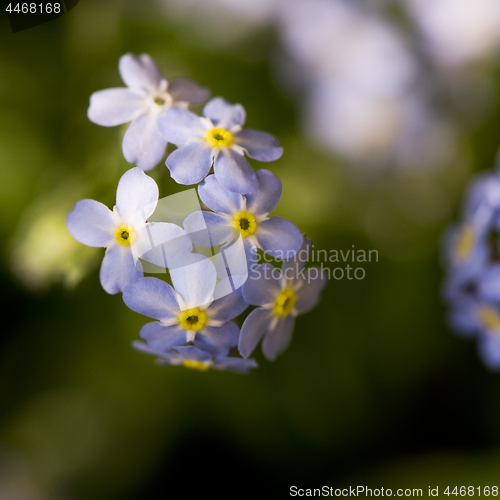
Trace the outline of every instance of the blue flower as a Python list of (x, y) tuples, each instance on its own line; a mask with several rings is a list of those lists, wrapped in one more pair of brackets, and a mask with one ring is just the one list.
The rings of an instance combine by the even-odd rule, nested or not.
[(190, 104), (203, 103), (209, 97), (210, 91), (190, 80), (178, 79), (167, 82), (150, 56), (143, 54), (139, 56), (125, 54), (119, 60), (119, 72), (127, 88), (114, 88), (98, 91), (91, 95), (88, 116), (91, 121), (101, 126), (114, 126), (131, 122), (123, 138), (123, 153), (127, 161), (146, 171), (151, 169), (159, 163), (164, 155), (167, 142), (157, 131), (157, 119), (171, 106), (185, 108)]
[(253, 193), (258, 185), (258, 180), (253, 169), (244, 156), (245, 152), (251, 158), (261, 161), (274, 161), (282, 155), (283, 150), (274, 136), (265, 132), (249, 129), (242, 129), (246, 116), (244, 108), (239, 104), (232, 105), (220, 96), (208, 101), (204, 109), (202, 118), (185, 109), (171, 108), (158, 120), (159, 133), (167, 140), (179, 148), (169, 155), (166, 162), (172, 177), (177, 183), (187, 185), (200, 183), (208, 174), (212, 166), (219, 182), (228, 190), (243, 194)]
[(123, 298), (126, 305), (134, 311), (157, 320), (147, 324), (140, 330), (140, 337), (147, 341), (148, 346), (153, 349), (167, 350), (190, 342), (209, 353), (226, 355), (232, 347), (236, 347), (239, 336), (239, 327), (232, 320), (247, 308), (240, 289), (225, 295), (225, 285), (222, 281), (216, 285), (217, 279), (215, 267), (210, 260), (205, 258), (175, 269), (170, 269), (171, 276), (175, 289), (165, 282), (153, 277), (145, 277), (128, 286), (124, 291)]
[[(263, 169), (256, 172), (259, 185), (255, 192), (246, 196), (229, 191), (221, 185), (215, 175), (210, 175), (198, 186), (198, 193), (203, 203), (214, 212), (203, 211), (194, 213), (187, 217), (184, 223), (184, 229), (196, 244), (207, 247), (232, 242), (237, 236), (242, 236), (248, 263), (252, 266), (256, 259), (256, 249), (259, 248), (268, 254), (279, 259), (291, 259), (301, 247), (303, 240), (303, 235), (295, 225), (285, 219), (267, 216), (275, 207), (280, 199), (282, 188), (279, 178), (269, 171)], [(208, 242), (204, 232), (199, 232), (201, 214), (210, 233), (210, 239)]]
[[(176, 241), (171, 249), (173, 253), (188, 252), (192, 249), (192, 245), (181, 228), (171, 223), (145, 223), (154, 212), (158, 201), (158, 188), (154, 180), (148, 176), (139, 168), (135, 167), (127, 171), (121, 178), (118, 185), (115, 206), (112, 212), (102, 203), (89, 199), (81, 200), (76, 203), (73, 210), (67, 215), (66, 224), (69, 231), (76, 240), (88, 246), (107, 248), (100, 270), (100, 281), (105, 291), (111, 294), (122, 292), (126, 286), (143, 276), (138, 258), (151, 250), (152, 240), (157, 247), (171, 241)], [(147, 259), (154, 264), (168, 267), (166, 262), (154, 260), (156, 254), (150, 252), (152, 258)], [(164, 245), (170, 258), (172, 257), (168, 245)]]
[(500, 248), (498, 235), (500, 227), (500, 177), (497, 171), (493, 174), (481, 174), (471, 184), (466, 195), (462, 211), (462, 220), (445, 232), (443, 239), (443, 264), (447, 271), (447, 275), (443, 287), (443, 300), (452, 302), (476, 289), (478, 285), (478, 278), (482, 276), (483, 285), (487, 286), (488, 269), (496, 262), (500, 261)]
[(492, 174), (482, 175), (471, 184), (466, 196), (462, 212), (462, 221), (446, 232), (444, 239), (444, 263), (447, 273), (443, 286), (443, 296), (449, 307), (447, 317), (450, 327), (457, 333), (464, 336), (476, 336), (478, 341), (478, 352), (485, 365), (494, 370), (500, 370), (500, 177), (498, 171)]
[(267, 263), (258, 266), (254, 272), (243, 286), (243, 297), (248, 304), (260, 306), (252, 311), (245, 320), (241, 329), (238, 347), (241, 354), (244, 358), (248, 358), (263, 337), (262, 350), (266, 358), (272, 361), (285, 350), (290, 341), (296, 316), (312, 309), (318, 302), (322, 291), (327, 282), (327, 277), (316, 267), (304, 269), (311, 242), (305, 238), (302, 247), (295, 258), (284, 262), (281, 271)]
[(493, 302), (483, 299), (477, 295), (475, 296), (463, 297), (452, 305), (451, 309), (448, 314), (448, 322), (455, 332), (465, 337), (469, 337), (476, 336), (478, 340), (478, 352), (485, 365), (495, 371), (500, 371), (500, 301)]
[(491, 255), (491, 243), (488, 238), (492, 228), (494, 212), (484, 206), (480, 206), (476, 211), (468, 216), (465, 220), (446, 231), (443, 240), (444, 265), (448, 268), (448, 274), (443, 286), (443, 298), (447, 301), (452, 301), (467, 292), (471, 287), (475, 287), (477, 279), (488, 265)]
[(160, 365), (166, 365), (183, 366), (187, 368), (202, 371), (208, 371), (210, 368), (223, 371), (229, 371), (241, 373), (247, 373), (253, 368), (258, 366), (255, 360), (217, 355), (213, 355), (194, 346), (181, 346), (174, 349), (167, 350), (153, 349), (141, 342), (135, 342), (131, 345), (137, 350), (157, 357), (157, 363)]

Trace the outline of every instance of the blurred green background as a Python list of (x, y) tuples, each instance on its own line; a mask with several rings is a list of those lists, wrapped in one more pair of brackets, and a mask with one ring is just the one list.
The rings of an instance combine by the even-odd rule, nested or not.
[[(305, 135), (300, 109), (307, 98), (302, 87), (287, 89), (279, 78), (280, 38), (272, 23), (261, 23), (229, 39), (210, 40), (210, 30), (188, 16), (171, 16), (162, 4), (83, 0), (70, 13), (41, 26), (12, 35), (6, 14), (0, 14), (0, 200), (2, 320), (0, 358), (0, 499), (5, 500), (133, 500), (181, 494), (189, 498), (215, 491), (219, 498), (266, 495), (287, 498), (291, 484), (303, 488), (355, 485), (396, 488), (494, 485), (500, 483), (500, 378), (483, 367), (475, 352), (475, 342), (457, 338), (446, 328), (440, 294), (442, 275), (438, 243), (443, 229), (455, 218), (466, 183), (474, 172), (493, 167), (500, 137), (499, 70), (494, 60), (472, 68), (490, 87), (492, 97), (481, 116), (473, 118), (448, 103), (458, 139), (451, 159), (441, 168), (399, 169), (394, 164), (376, 173), (315, 146)], [(153, 359), (129, 348), (146, 319), (125, 308), (120, 295), (109, 296), (99, 287), (98, 270), (103, 252), (74, 242), (64, 226), (65, 215), (79, 198), (95, 198), (113, 207), (117, 180), (130, 166), (120, 151), (123, 128), (101, 128), (86, 119), (89, 95), (94, 91), (122, 85), (117, 69), (119, 56), (127, 52), (151, 54), (167, 77), (189, 76), (247, 110), (247, 126), (275, 133), (286, 150), (281, 160), (267, 166), (254, 162), (255, 168), (270, 168), (283, 181), (283, 196), (275, 214), (294, 221), (314, 242), (316, 249), (377, 249), (379, 261), (364, 264), (365, 280), (331, 280), (315, 310), (298, 318), (290, 348), (274, 363), (266, 362), (258, 348), (255, 355), (261, 367), (248, 375), (214, 372), (200, 373), (184, 369), (155, 366)], [(183, 189), (174, 184), (162, 163), (149, 173), (158, 181), (161, 197)], [(390, 21), (405, 27), (400, 11), (387, 7)], [(228, 16), (225, 24), (238, 33), (238, 21)]]

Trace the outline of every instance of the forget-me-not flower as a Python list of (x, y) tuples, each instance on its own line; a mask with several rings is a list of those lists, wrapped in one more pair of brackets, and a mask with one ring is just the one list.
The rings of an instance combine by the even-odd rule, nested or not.
[(479, 276), (487, 276), (492, 273), (483, 273), (492, 263), (500, 261), (500, 248), (498, 234), (500, 227), (500, 177), (497, 171), (493, 174), (481, 174), (470, 184), (461, 212), (461, 221), (446, 231), (443, 238), (443, 263), (448, 272), (443, 288), (443, 296), (446, 301), (453, 301), (473, 289), (477, 288), (477, 280)]
[(132, 346), (139, 351), (157, 357), (157, 364), (163, 365), (183, 366), (187, 368), (204, 372), (212, 368), (213, 369), (225, 371), (231, 371), (239, 373), (247, 373), (253, 368), (258, 366), (254, 359), (245, 359), (236, 357), (219, 355), (213, 355), (194, 346), (181, 346), (169, 350), (153, 349), (141, 342), (133, 342)]
[(205, 258), (197, 262), (169, 270), (175, 289), (164, 281), (151, 277), (145, 277), (128, 286), (123, 293), (123, 299), (126, 305), (134, 311), (157, 320), (147, 324), (140, 330), (140, 337), (145, 340), (150, 348), (164, 351), (192, 341), (197, 347), (214, 354), (227, 354), (229, 349), (237, 345), (239, 334), (239, 327), (232, 320), (247, 308), (240, 289), (214, 300), (217, 295), (217, 288), (224, 286), (220, 281), (216, 286), (217, 278), (215, 267), (209, 259)]
[[(203, 203), (214, 212), (205, 211), (195, 212), (186, 218), (184, 222), (184, 228), (193, 242), (201, 246), (212, 246), (230, 242), (239, 234), (243, 239), (244, 246), (248, 262), (251, 267), (257, 256), (255, 252), (257, 248), (278, 259), (291, 259), (301, 247), (303, 240), (303, 235), (295, 225), (287, 220), (277, 217), (269, 217), (269, 213), (275, 208), (281, 196), (282, 188), (281, 182), (278, 177), (268, 170), (260, 169), (256, 173), (260, 185), (252, 194), (244, 196), (226, 189), (219, 181), (215, 175), (210, 175), (198, 187), (198, 193)], [(208, 242), (204, 232), (199, 232), (201, 215), (202, 215), (212, 241)]]
[(187, 185), (199, 183), (208, 175), (212, 166), (218, 181), (228, 190), (243, 194), (253, 193), (259, 184), (256, 174), (244, 155), (260, 161), (272, 161), (281, 157), (283, 150), (274, 136), (265, 132), (249, 129), (242, 129), (246, 116), (244, 108), (239, 104), (232, 105), (220, 96), (209, 101), (204, 108), (202, 118), (185, 109), (171, 108), (158, 120), (158, 128), (165, 140), (178, 146), (178, 149), (169, 155), (166, 162), (172, 177), (177, 183)]
[(266, 358), (272, 361), (285, 350), (290, 341), (296, 316), (312, 309), (319, 300), (321, 292), (327, 283), (327, 277), (315, 267), (304, 269), (306, 259), (302, 259), (303, 253), (308, 254), (311, 243), (309, 239), (304, 238), (303, 246), (295, 258), (284, 262), (281, 271), (267, 263), (258, 266), (243, 286), (243, 296), (246, 302), (259, 307), (252, 311), (245, 320), (241, 329), (238, 347), (241, 354), (244, 358), (248, 358), (263, 337), (262, 350)]
[(462, 297), (454, 303), (448, 314), (448, 322), (455, 332), (464, 337), (471, 337), (476, 336), (478, 343), (478, 352), (484, 364), (491, 369), (496, 371), (500, 370), (500, 302), (487, 300), (480, 297), (480, 293)]
[(88, 116), (91, 121), (101, 126), (114, 126), (131, 122), (123, 138), (123, 153), (127, 161), (146, 171), (151, 169), (160, 162), (166, 150), (167, 142), (157, 131), (157, 120), (170, 107), (186, 108), (190, 104), (198, 104), (204, 102), (210, 95), (209, 90), (188, 79), (175, 79), (167, 82), (150, 56), (143, 54), (136, 56), (132, 54), (125, 54), (119, 60), (119, 72), (127, 88), (112, 88), (95, 92), (91, 95)]
[[(100, 281), (105, 291), (111, 294), (122, 292), (126, 286), (144, 275), (136, 259), (151, 249), (152, 241), (159, 245), (174, 241), (171, 253), (190, 252), (192, 245), (180, 227), (169, 223), (145, 223), (153, 213), (159, 196), (157, 183), (139, 168), (135, 167), (123, 174), (118, 185), (115, 205), (112, 211), (103, 204), (94, 200), (88, 199), (78, 201), (71, 212), (67, 216), (66, 222), (68, 230), (76, 240), (88, 246), (107, 248), (100, 270)], [(152, 263), (167, 266), (166, 262), (157, 262), (153, 260)], [(167, 250), (169, 245), (163, 245)]]
[(500, 370), (500, 176), (498, 170), (492, 174), (482, 175), (473, 182), (468, 190), (462, 211), (462, 221), (444, 235), (444, 263), (447, 273), (443, 286), (443, 296), (449, 307), (447, 315), (448, 322), (453, 330), (462, 336), (476, 336), (478, 343), (478, 352), (485, 365), (494, 370)]
[(465, 218), (462, 222), (451, 228), (444, 235), (443, 241), (445, 265), (449, 271), (443, 287), (443, 298), (448, 301), (454, 301), (476, 285), (477, 279), (487, 267), (491, 256), (492, 247), (487, 237), (492, 228), (492, 212), (483, 206), (474, 213)]

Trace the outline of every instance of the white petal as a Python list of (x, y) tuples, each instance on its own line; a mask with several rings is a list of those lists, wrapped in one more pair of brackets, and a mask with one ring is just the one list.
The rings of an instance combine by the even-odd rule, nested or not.
[(138, 56), (129, 53), (122, 56), (119, 61), (119, 71), (123, 81), (129, 87), (138, 87), (147, 90), (154, 90), (159, 88), (163, 79), (163, 78), (157, 66), (149, 55), (145, 54)]
[(174, 262), (170, 268), (170, 274), (175, 291), (179, 294), (185, 303), (181, 309), (196, 307), (206, 305), (212, 301), (217, 278), (215, 267), (211, 260), (206, 257), (199, 254), (192, 254)]
[(139, 95), (127, 88), (112, 88), (94, 92), (90, 98), (90, 105), (87, 112), (89, 120), (97, 124), (103, 126), (114, 126), (129, 122), (147, 110), (144, 96)]
[(157, 184), (153, 179), (144, 173), (142, 169), (135, 167), (124, 173), (119, 182), (117, 190), (116, 207), (121, 218), (125, 222), (129, 221), (137, 212), (136, 217), (144, 221), (151, 216), (155, 209), (158, 201), (159, 193)]

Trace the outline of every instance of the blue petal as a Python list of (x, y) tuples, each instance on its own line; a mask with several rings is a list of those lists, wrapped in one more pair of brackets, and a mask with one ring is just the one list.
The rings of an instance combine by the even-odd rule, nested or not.
[(468, 299), (462, 299), (457, 301), (447, 314), (447, 322), (452, 330), (459, 335), (465, 337), (473, 337), (481, 330), (478, 322), (475, 301)]
[(320, 294), (328, 282), (327, 274), (317, 267), (313, 267), (306, 270), (301, 276), (299, 281), (300, 287), (296, 292), (296, 298), (295, 309), (300, 314), (307, 312), (316, 306), (320, 299)]
[(236, 125), (242, 126), (244, 124), (246, 117), (246, 112), (241, 104), (237, 104), (233, 105), (225, 99), (221, 97), (215, 97), (206, 104), (203, 110), (203, 115), (211, 120), (214, 124), (214, 126), (226, 129), (230, 129)]
[(230, 191), (242, 194), (251, 194), (257, 189), (259, 182), (253, 169), (244, 156), (229, 148), (221, 148), (217, 157), (214, 162), (214, 173), (221, 185)]
[(495, 371), (500, 371), (500, 338), (489, 334), (483, 336), (478, 345), (478, 351), (480, 356), (484, 363), (490, 370)]
[(207, 100), (210, 96), (210, 91), (207, 87), (203, 87), (193, 80), (182, 78), (177, 78), (169, 81), (167, 91), (173, 98), (175, 103), (180, 101), (187, 102), (191, 104), (199, 104)]
[(257, 240), (263, 251), (276, 258), (281, 259), (288, 259), (293, 257), (301, 247), (303, 240), (303, 236), (299, 229), (293, 224), (287, 220), (276, 217), (271, 217), (259, 224), (255, 233)]
[(185, 360), (193, 360), (197, 361), (204, 362), (211, 360), (212, 356), (210, 353), (203, 351), (198, 348), (194, 346), (182, 346), (175, 349), (178, 353), (180, 359)]
[(128, 87), (138, 87), (149, 91), (157, 89), (160, 85), (163, 78), (157, 66), (149, 55), (145, 54), (138, 56), (128, 53), (119, 58), (119, 71), (122, 79)]
[(257, 368), (258, 366), (257, 362), (253, 359), (245, 359), (234, 357), (219, 357), (215, 359), (212, 368), (219, 370), (225, 370), (240, 373), (247, 373), (253, 368)]
[(134, 311), (149, 317), (168, 323), (174, 320), (178, 317), (180, 310), (173, 288), (168, 284), (156, 278), (150, 277), (145, 277), (128, 286), (124, 291), (123, 295), (123, 299), (126, 305)]
[(236, 317), (244, 311), (248, 306), (243, 297), (241, 287), (235, 291), (221, 298), (214, 301), (207, 310), (207, 314), (211, 320), (226, 322)]
[(494, 265), (490, 265), (480, 276), (478, 282), (478, 292), (482, 299), (489, 301), (496, 302), (500, 302), (500, 265), (496, 264)]
[(500, 206), (500, 178), (497, 171), (493, 173), (489, 172), (479, 174), (470, 185), (465, 197), (466, 201), (464, 209), (464, 215), (467, 217), (473, 214), (482, 206), (484, 206), (494, 210)]
[(282, 191), (282, 185), (280, 179), (268, 170), (262, 169), (256, 172), (257, 178), (259, 182), (258, 188), (251, 194), (247, 196), (247, 210), (251, 213), (261, 215), (268, 215), (276, 206), (280, 199)]
[(217, 355), (226, 355), (232, 347), (237, 346), (239, 335), (239, 327), (233, 321), (229, 321), (220, 327), (205, 326), (201, 331), (197, 332), (194, 342), (194, 345), (207, 352)]
[(134, 92), (127, 88), (112, 88), (95, 92), (90, 96), (90, 105), (87, 112), (88, 118), (93, 122), (102, 126), (114, 126), (129, 122), (137, 116), (144, 113), (147, 109), (144, 97)]
[(211, 148), (205, 143), (195, 142), (179, 148), (171, 153), (166, 160), (166, 165), (170, 172), (172, 178), (179, 184), (188, 185), (200, 183), (206, 177), (210, 170), (212, 162), (211, 153)]
[(142, 169), (138, 167), (129, 170), (123, 174), (118, 184), (116, 198), (116, 208), (123, 221), (128, 221), (134, 216), (138, 217), (140, 221), (145, 221), (155, 210), (159, 195), (158, 187), (155, 181), (150, 177), (144, 173)]
[(248, 304), (262, 306), (270, 303), (274, 303), (278, 296), (281, 290), (281, 276), (280, 271), (269, 263), (265, 263), (256, 267), (254, 271), (250, 273), (248, 279), (243, 286), (243, 298)]
[(235, 134), (235, 143), (239, 145), (245, 149), (249, 157), (261, 161), (267, 162), (276, 160), (281, 157), (283, 153), (283, 149), (280, 145), (276, 137), (268, 133), (261, 131), (250, 129), (243, 129)]
[(148, 323), (142, 327), (139, 334), (142, 339), (146, 340), (148, 346), (156, 350), (166, 351), (172, 348), (180, 346), (186, 343), (186, 332), (179, 324), (165, 327), (158, 322), (154, 322)]
[(240, 353), (244, 358), (248, 358), (264, 335), (269, 329), (273, 318), (271, 310), (257, 308), (250, 313), (242, 325), (238, 347)]
[(196, 211), (189, 215), (185, 220), (183, 224), (188, 237), (197, 245), (205, 248), (217, 246), (235, 240), (239, 234), (235, 227), (229, 225), (227, 219), (215, 213), (206, 211)]
[(147, 171), (155, 167), (162, 159), (165, 153), (167, 143), (159, 133), (156, 124), (157, 116), (148, 113), (135, 118), (129, 126), (124, 135), (122, 144), (122, 148), (125, 159), (130, 163), (134, 163), (142, 170)]
[(71, 234), (76, 240), (85, 245), (95, 247), (107, 247), (113, 240), (115, 225), (112, 213), (105, 205), (94, 200), (87, 199), (78, 201), (75, 205), (73, 210), (67, 214), (66, 221), (67, 228)]
[(155, 356), (161, 359), (161, 364), (174, 364), (178, 357), (178, 355), (171, 351), (165, 351), (154, 349), (146, 344), (138, 341), (131, 342), (132, 347), (138, 351), (150, 355)]
[(205, 137), (207, 129), (199, 116), (188, 110), (176, 107), (170, 107), (157, 119), (158, 130), (161, 135), (167, 142), (180, 146), (184, 146), (189, 139), (195, 137)]
[(123, 292), (126, 286), (135, 282), (143, 276), (143, 272), (137, 269), (130, 247), (123, 247), (117, 244), (107, 249), (100, 270), (100, 282), (105, 291), (110, 294), (115, 294), (119, 292)]
[(242, 195), (231, 191), (223, 187), (215, 175), (209, 175), (198, 187), (198, 193), (202, 202), (210, 209), (216, 212), (233, 215), (232, 214), (243, 210), (244, 204), (244, 199)]
[(312, 244), (311, 240), (304, 236), (303, 242), (299, 251), (295, 254), (293, 258), (283, 261), (281, 271), (284, 278), (293, 286), (293, 283), (297, 281), (301, 275), (301, 272), (304, 268), (308, 260), (310, 249)]
[(279, 319), (275, 328), (267, 333), (262, 343), (262, 350), (265, 357), (270, 361), (274, 361), (278, 355), (280, 355), (287, 347), (291, 339), (294, 323), (294, 318), (291, 314), (287, 316)]

